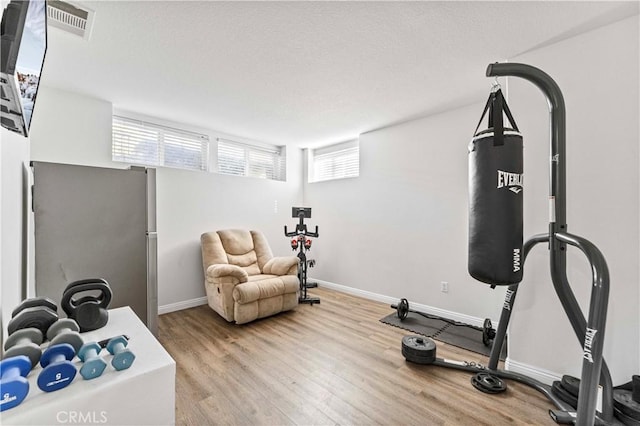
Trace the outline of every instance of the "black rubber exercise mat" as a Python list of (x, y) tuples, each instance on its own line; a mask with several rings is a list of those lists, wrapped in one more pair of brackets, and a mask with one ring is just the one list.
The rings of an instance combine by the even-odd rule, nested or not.
[[(423, 316), (409, 311), (407, 317), (402, 322), (398, 317), (396, 311), (379, 320), (380, 322), (420, 334), (430, 338), (487, 356), (487, 358), (490, 354), (491, 348), (484, 345), (482, 341), (482, 330), (463, 326), (456, 326), (442, 320), (429, 318)], [(504, 345), (500, 359), (504, 360), (506, 356), (506, 345)]]

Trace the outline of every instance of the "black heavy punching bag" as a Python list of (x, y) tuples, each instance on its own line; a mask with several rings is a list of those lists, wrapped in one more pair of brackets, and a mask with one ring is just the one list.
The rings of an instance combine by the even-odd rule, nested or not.
[[(491, 93), (477, 127), (472, 141), (469, 146), (469, 228), (468, 269), (471, 276), (482, 282), (493, 285), (508, 285), (520, 282), (522, 278), (523, 212), (523, 140), (500, 89)], [(488, 110), (489, 114), (489, 129), (477, 132)], [(503, 111), (512, 127), (503, 127)]]

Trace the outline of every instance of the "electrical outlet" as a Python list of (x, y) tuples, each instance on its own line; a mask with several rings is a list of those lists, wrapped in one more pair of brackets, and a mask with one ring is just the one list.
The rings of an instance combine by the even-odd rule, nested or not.
[(448, 282), (441, 281), (441, 292), (446, 293), (448, 293), (449, 289), (449, 285)]

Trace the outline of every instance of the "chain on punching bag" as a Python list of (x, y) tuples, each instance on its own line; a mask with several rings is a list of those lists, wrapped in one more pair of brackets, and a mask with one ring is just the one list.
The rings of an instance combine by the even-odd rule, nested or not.
[[(522, 280), (522, 265), (521, 261), (523, 240), (523, 140), (500, 89), (491, 93), (469, 146), (469, 230), (468, 269), (471, 276), (479, 281), (493, 285), (508, 285), (518, 283)], [(488, 129), (477, 132), (487, 112), (489, 112)], [(506, 115), (511, 127), (503, 127), (503, 113)]]

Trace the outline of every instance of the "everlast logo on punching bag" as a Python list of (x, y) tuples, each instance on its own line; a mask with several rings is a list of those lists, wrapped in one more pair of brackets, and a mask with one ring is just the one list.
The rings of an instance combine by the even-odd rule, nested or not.
[(497, 170), (497, 189), (501, 188), (506, 187), (511, 191), (517, 194), (521, 192), (523, 188), (523, 174), (512, 173), (503, 171), (501, 170)]

